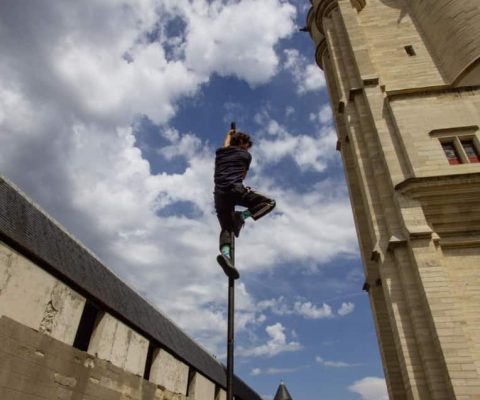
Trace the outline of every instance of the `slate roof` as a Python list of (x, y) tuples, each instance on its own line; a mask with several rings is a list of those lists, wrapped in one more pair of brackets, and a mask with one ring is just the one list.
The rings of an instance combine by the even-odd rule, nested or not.
[[(7, 244), (108, 312), (149, 339), (154, 341), (199, 372), (224, 388), (226, 387), (226, 368), (196, 343), (179, 328), (124, 283), (93, 255), (32, 202), (13, 185), (0, 175), (0, 239)], [(233, 383), (235, 396), (242, 400), (261, 400), (260, 396), (236, 376)]]
[(292, 398), (289, 393), (284, 383), (282, 382), (281, 382), (277, 390), (274, 400), (292, 400)]

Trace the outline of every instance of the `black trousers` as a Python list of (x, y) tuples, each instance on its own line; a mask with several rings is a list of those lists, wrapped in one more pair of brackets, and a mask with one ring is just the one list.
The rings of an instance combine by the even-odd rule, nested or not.
[(257, 220), (267, 214), (274, 209), (276, 202), (265, 195), (255, 191), (242, 185), (238, 185), (227, 191), (215, 191), (214, 195), (216, 212), (221, 227), (221, 231), (219, 241), (220, 250), (225, 245), (231, 245), (231, 237), (233, 230), (233, 218), (236, 205), (245, 207), (251, 212), (253, 220)]

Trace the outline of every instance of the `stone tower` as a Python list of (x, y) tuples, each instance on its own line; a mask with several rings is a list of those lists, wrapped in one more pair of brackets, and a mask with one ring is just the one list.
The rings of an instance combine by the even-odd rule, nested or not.
[(480, 0), (313, 0), (308, 16), (307, 25), (316, 49), (316, 61), (325, 73), (338, 134), (337, 149), (341, 152), (366, 276), (364, 288), (368, 293), (373, 313), (390, 399), (446, 399), (480, 400), (480, 77)]

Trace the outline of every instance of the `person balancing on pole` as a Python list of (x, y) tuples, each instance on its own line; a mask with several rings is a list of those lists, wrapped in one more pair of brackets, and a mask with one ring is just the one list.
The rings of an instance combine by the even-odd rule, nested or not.
[[(219, 241), (220, 253), (217, 257), (217, 261), (229, 278), (238, 279), (240, 274), (231, 260), (232, 238), (232, 233), (238, 238), (246, 219), (251, 218), (257, 220), (272, 211), (276, 205), (274, 200), (243, 185), (243, 181), (249, 169), (252, 157), (249, 151), (253, 144), (248, 134), (236, 131), (234, 122), (231, 129), (226, 135), (223, 147), (216, 150), (214, 181), (215, 185), (214, 198), (216, 211), (221, 229)], [(247, 208), (243, 211), (234, 211), (237, 205)]]

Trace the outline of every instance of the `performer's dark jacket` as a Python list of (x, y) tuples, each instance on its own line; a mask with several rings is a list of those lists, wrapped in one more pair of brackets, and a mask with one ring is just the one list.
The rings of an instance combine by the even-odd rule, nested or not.
[(275, 201), (265, 195), (244, 186), (243, 181), (251, 163), (252, 157), (248, 151), (240, 147), (234, 146), (227, 147), (216, 149), (215, 170), (214, 176), (215, 188), (214, 196), (215, 200), (215, 207), (221, 230), (219, 241), (220, 249), (226, 244), (231, 245), (231, 234), (233, 230), (235, 206), (242, 206), (248, 208), (253, 219), (256, 220), (262, 217), (271, 211), (275, 206)]
[(217, 149), (216, 151), (215, 168), (214, 180), (215, 184), (215, 192), (228, 192), (236, 186), (243, 186), (243, 180), (247, 171), (249, 169), (252, 158), (251, 154), (246, 150), (240, 147), (234, 146), (230, 146)]

